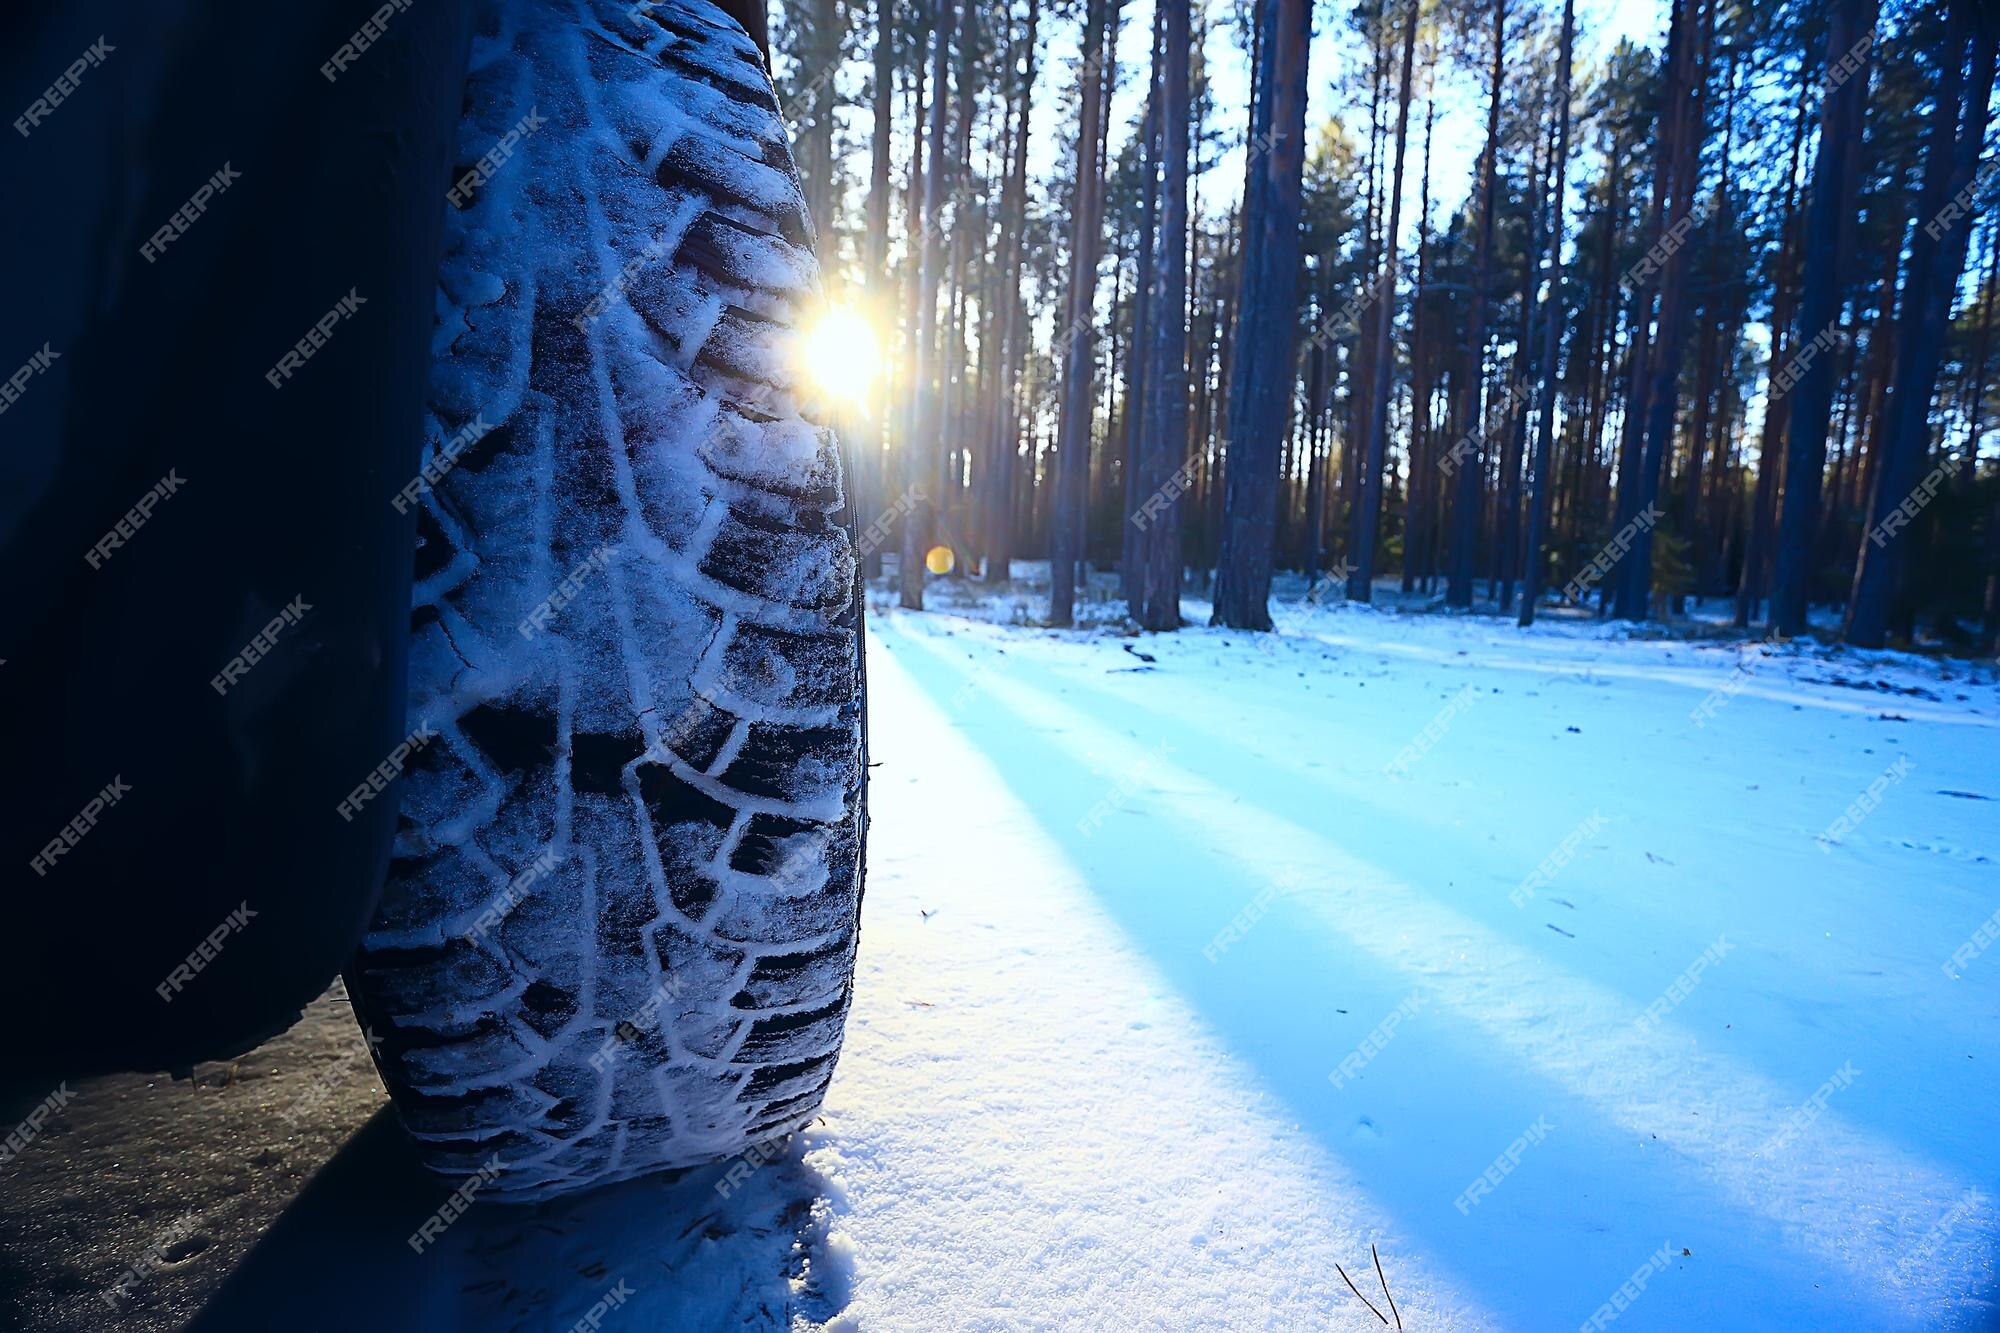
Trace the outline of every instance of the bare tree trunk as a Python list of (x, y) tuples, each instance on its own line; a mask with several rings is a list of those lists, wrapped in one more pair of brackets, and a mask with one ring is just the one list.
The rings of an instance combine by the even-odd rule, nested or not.
[(970, 204), (973, 175), (972, 150), (978, 71), (975, 54), (980, 45), (979, 8), (971, 5), (964, 10), (958, 45), (957, 109), (954, 121), (956, 144), (947, 181), (956, 197), (946, 261), (948, 329), (940, 374), (944, 405), (937, 430), (936, 544), (952, 552), (951, 569), (963, 568), (970, 556), (964, 529), (964, 445), (972, 438), (965, 428), (971, 367), (967, 363), (967, 329), (971, 303), (966, 280), (969, 251), (980, 242)]
[(1536, 355), (1537, 317), (1545, 315), (1535, 299), (1545, 247), (1548, 175), (1553, 163), (1555, 130), (1551, 125), (1545, 143), (1538, 143), (1529, 174), (1534, 202), (1530, 210), (1529, 242), (1523, 256), (1520, 331), (1513, 379), (1509, 391), (1514, 400), (1500, 477), (1493, 567), (1500, 612), (1512, 611), (1519, 552), (1522, 469), (1527, 460), (1530, 397), (1528, 387), (1540, 377), (1531, 371)]
[[(1110, 146), (1114, 103), (1120, 76), (1117, 48), (1123, 28), (1125, 0), (1106, 0), (1098, 82), (1099, 107), (1096, 140), (1095, 194), (1093, 207), (1096, 262), (1102, 264), (1106, 245), (1107, 196), (1111, 174)], [(1120, 343), (1116, 330), (1124, 277), (1118, 263), (1114, 262), (1110, 312), (1111, 334), (1106, 351), (1106, 374), (1100, 391), (1093, 380), (1094, 403), (1101, 398), (1104, 437), (1100, 446), (1091, 433), (1086, 433), (1086, 471), (1090, 469), (1094, 451), (1096, 476), (1102, 481), (1109, 477), (1114, 442), (1111, 431), (1119, 401)], [(1091, 569), (1089, 541), (1088, 501), (1078, 521), (1078, 550), (1081, 571)], [(1103, 488), (1099, 486), (1099, 501), (1103, 500)]]
[(1987, 377), (1989, 368), (1996, 285), (2000, 283), (2000, 219), (1987, 228), (1987, 266), (1985, 276), (1975, 296), (1980, 312), (1979, 326), (1964, 407), (1966, 440), (1958, 469), (1959, 481), (1963, 487), (1974, 484), (1980, 442), (1984, 427), (1983, 419)]
[(1381, 510), (1381, 486), (1385, 460), (1394, 354), (1393, 329), (1398, 281), (1399, 245), (1414, 55), (1420, 5), (1417, 0), (1404, 0), (1407, 15), (1404, 26), (1398, 95), (1398, 114), (1388, 221), (1382, 244), (1382, 270), (1375, 294), (1374, 362), (1367, 441), (1360, 465), (1354, 497), (1354, 544), (1346, 592), (1349, 601), (1371, 602)]
[[(1917, 492), (1930, 445), (1929, 415), (1954, 300), (1963, 271), (1972, 224), (1970, 216), (1947, 222), (1941, 214), (1944, 204), (1973, 183), (1983, 146), (1995, 76), (1996, 43), (2000, 43), (2000, 15), (1985, 6), (1969, 16), (1970, 0), (1954, 0), (1946, 28), (1941, 81), (1929, 126), (1924, 184), (1916, 215), (1922, 222), (1911, 241), (1907, 290), (1898, 331), (1896, 378), (1879, 453), (1865, 539), (1861, 542), (1845, 630), (1849, 643), (1875, 649), (1885, 645), (1909, 541), (1897, 534), (1908, 520), (1900, 510)], [(1970, 79), (1966, 79), (1967, 47), (1970, 51)]]
[(1243, 257), (1243, 303), (1237, 319), (1238, 353), (1229, 409), (1230, 435), (1213, 623), (1234, 628), (1264, 630), (1271, 628), (1268, 604), (1276, 530), (1277, 467), (1295, 372), (1295, 314), (1298, 282), (1306, 80), (1311, 18), (1309, 0), (1258, 0), (1265, 67), (1252, 128), (1259, 147), (1246, 200)]
[[(888, 270), (888, 244), (894, 69), (893, 23), (890, 0), (875, 0), (877, 26), (874, 56), (873, 125), (870, 189), (866, 209), (866, 259), (869, 275), (885, 275)], [(885, 509), (883, 489), (878, 479), (888, 432), (888, 414), (884, 411), (880, 422), (856, 447), (858, 465), (853, 485), (855, 510), (867, 523)], [(863, 577), (869, 579), (879, 577), (881, 570), (880, 544), (874, 544), (863, 555)]]
[[(1308, 358), (1305, 393), (1308, 449), (1306, 513), (1304, 527), (1304, 571), (1309, 592), (1316, 587), (1326, 552), (1324, 523), (1326, 406), (1330, 398), (1331, 359), (1325, 339), (1314, 338)], [(1320, 329), (1330, 316), (1332, 263), (1330, 255), (1319, 255), (1312, 273), (1309, 326)]]
[(899, 565), (899, 603), (906, 609), (923, 610), (927, 538), (931, 527), (933, 499), (924, 492), (931, 485), (941, 420), (937, 359), (937, 299), (941, 261), (939, 239), (945, 194), (944, 175), (949, 95), (949, 63), (956, 9), (953, 0), (938, 0), (929, 119), (929, 168), (925, 181), (914, 379), (919, 424), (904, 448), (906, 484), (914, 501), (905, 521)]
[(1447, 605), (1469, 609), (1472, 603), (1475, 553), (1480, 515), (1483, 462), (1481, 453), (1483, 373), (1486, 305), (1491, 287), (1500, 112), (1503, 89), (1506, 18), (1509, 0), (1495, 0), (1493, 11), (1493, 53), (1490, 71), (1491, 86), (1482, 175), (1479, 232), (1473, 291), (1469, 295), (1466, 366), (1459, 389), (1462, 438), (1469, 444), (1468, 456), (1454, 461), (1453, 545), (1447, 592)]
[(1410, 465), (1411, 487), (1407, 503), (1401, 591), (1412, 592), (1419, 576), (1428, 581), (1433, 565), (1432, 551), (1437, 527), (1437, 479), (1429, 445), (1431, 409), (1430, 357), (1426, 344), (1426, 287), (1429, 279), (1431, 150), (1435, 115), (1435, 97), (1427, 96), (1424, 159), (1420, 188), (1419, 242), (1416, 284), (1412, 296), (1411, 338), (1412, 358), (1412, 408), (1410, 432)]
[(1139, 149), (1141, 202), (1133, 325), (1134, 355), (1129, 359), (1125, 393), (1126, 410), (1123, 434), (1125, 474), (1121, 527), (1121, 584), (1129, 615), (1136, 621), (1141, 617), (1144, 599), (1145, 528), (1137, 511), (1144, 496), (1140, 476), (1146, 470), (1141, 457), (1147, 437), (1147, 390), (1154, 255), (1156, 247), (1160, 119), (1160, 75), (1163, 65), (1163, 11), (1156, 6), (1148, 93)]
[(1553, 427), (1557, 396), (1557, 368), (1563, 308), (1565, 205), (1569, 148), (1574, 19), (1574, 0), (1565, 0), (1559, 46), (1558, 101), (1558, 135), (1550, 216), (1548, 284), (1540, 359), (1540, 413), (1533, 456), (1533, 488), (1517, 625), (1525, 627), (1532, 624), (1541, 589), (1545, 564), (1544, 547), (1549, 527), (1554, 488), (1551, 474)]
[[(1206, 458), (1202, 501), (1204, 545), (1210, 575), (1209, 590), (1213, 594), (1214, 575), (1220, 555), (1223, 497), (1226, 490), (1226, 439), (1233, 428), (1229, 419), (1229, 391), (1235, 380), (1237, 314), (1242, 296), (1239, 282), (1219, 296), (1217, 343), (1217, 429)], [(1235, 248), (1240, 256), (1240, 242)]]
[(1015, 537), (1014, 498), (1017, 458), (1021, 372), (1030, 338), (1021, 285), (1025, 256), (1026, 175), (1038, 33), (1039, 0), (1028, 0), (1021, 74), (1009, 94), (1018, 101), (1016, 136), (1001, 218), (1008, 237), (1001, 301), (1004, 307), (1002, 364), (997, 420), (990, 451), (991, 459), (988, 471), (986, 581), (998, 584), (1008, 583)]
[[(1848, 144), (1859, 139), (1872, 65), (1872, 42), (1863, 67), (1823, 99), (1820, 116), (1820, 139), (1808, 206), (1802, 291), (1795, 344), (1802, 350), (1830, 331), (1840, 312), (1844, 255), (1843, 216), (1852, 211), (1855, 189)], [(1780, 635), (1791, 636), (1805, 631), (1812, 562), (1818, 523), (1835, 376), (1834, 358), (1822, 354), (1805, 367), (1790, 392), (1791, 408), (1771, 607), (1772, 628)], [(1826, 68), (1833, 69), (1875, 25), (1876, 0), (1832, 0)]]
[(1614, 127), (1606, 174), (1606, 197), (1596, 262), (1599, 278), (1594, 307), (1598, 338), (1593, 358), (1591, 392), (1585, 436), (1589, 449), (1579, 449), (1576, 461), (1576, 488), (1580, 501), (1569, 534), (1573, 543), (1583, 536), (1585, 518), (1596, 498), (1595, 477), (1608, 423), (1613, 382), (1618, 374), (1621, 319), (1615, 265), (1617, 239), (1624, 206), (1621, 188), (1621, 171), (1626, 152), (1623, 125)]
[(1983, 431), (1983, 414), (1996, 292), (1996, 285), (2000, 283), (2000, 219), (1987, 229), (1988, 263), (1985, 279), (1979, 290), (1980, 322), (1966, 408), (1966, 443), (1959, 470), (1961, 484), (1970, 485), (1974, 480), (1981, 436)]
[(1683, 241), (1665, 258), (1657, 323), (1642, 393), (1627, 408), (1640, 416), (1644, 446), (1627, 521), (1633, 525), (1628, 552), (1613, 572), (1615, 615), (1628, 621), (1645, 619), (1651, 602), (1653, 521), (1642, 521), (1660, 494), (1661, 476), (1679, 404), (1678, 382), (1691, 320), (1691, 284), (1686, 280), (1693, 247), (1692, 214), (1695, 206), (1706, 100), (1708, 57), (1714, 26), (1714, 0), (1685, 0), (1686, 10), (1675, 27), (1679, 45), (1669, 55), (1660, 150), (1667, 160), (1669, 176), (1659, 206), (1661, 219), (1672, 215), (1690, 226)]
[[(909, 82), (907, 119), (913, 127), (911, 156), (903, 212), (907, 251), (899, 268), (900, 298), (904, 305), (905, 364), (914, 372), (918, 359), (918, 336), (921, 323), (921, 261), (925, 224), (924, 208), (926, 95), (929, 69), (927, 54), (930, 37), (928, 30), (919, 29)], [(906, 446), (899, 453), (897, 465), (910, 507), (901, 521), (900, 543), (911, 541), (910, 530), (915, 525), (919, 551), (928, 545), (923, 515), (914, 508), (917, 497), (909, 488), (920, 476)], [(923, 395), (911, 388), (899, 413), (901, 437), (905, 442), (914, 440), (923, 424)], [(898, 585), (902, 585), (902, 568), (899, 562)]]
[(1071, 268), (1065, 325), (1058, 334), (1063, 367), (1063, 391), (1060, 432), (1050, 527), (1051, 585), (1050, 625), (1061, 626), (1073, 624), (1076, 564), (1082, 555), (1082, 519), (1093, 411), (1094, 311), (1100, 231), (1098, 211), (1102, 187), (1098, 141), (1101, 134), (1103, 46), (1108, 0), (1087, 0), (1079, 72), (1080, 125), (1077, 143), (1077, 198), (1072, 223)]
[[(1636, 527), (1648, 487), (1645, 477), (1646, 405), (1649, 395), (1654, 317), (1662, 286), (1658, 259), (1667, 230), (1671, 205), (1674, 162), (1670, 128), (1679, 121), (1674, 90), (1681, 78), (1690, 21), (1684, 0), (1674, 0), (1668, 38), (1662, 108), (1656, 122), (1652, 203), (1641, 238), (1647, 246), (1644, 277), (1627, 276), (1633, 287), (1625, 370), (1627, 384), (1620, 426), (1614, 520), (1618, 534), (1628, 536)], [(1610, 614), (1623, 586), (1621, 570), (1616, 569), (1599, 587), (1600, 614)]]
[[(1732, 398), (1735, 388), (1732, 365), (1740, 331), (1740, 316), (1735, 305), (1733, 284), (1725, 284), (1705, 305), (1701, 320), (1702, 350), (1698, 353), (1701, 381), (1696, 400), (1704, 416), (1700, 427), (1691, 432), (1689, 467), (1685, 479), (1685, 509), (1696, 596), (1720, 594), (1725, 588), (1724, 562), (1733, 530), (1722, 512), (1730, 476)], [(1742, 64), (1733, 48), (1723, 48), (1728, 63), (1727, 92), (1723, 113), (1724, 139), (1720, 163), (1718, 235), (1727, 236), (1737, 229), (1733, 195), (1727, 184), (1736, 177), (1735, 147)]]
[[(1372, 407), (1376, 350), (1372, 322), (1356, 316), (1349, 360), (1346, 422), (1333, 512), (1344, 558), (1352, 559), (1356, 538), (1355, 526), (1362, 460), (1373, 416)], [(1380, 266), (1381, 206), (1386, 191), (1382, 171), (1382, 147), (1385, 137), (1381, 111), (1390, 62), (1389, 46), (1380, 23), (1369, 24), (1370, 60), (1369, 128), (1364, 219), (1357, 273), (1372, 282)]]
[(1141, 441), (1147, 463), (1144, 503), (1154, 506), (1143, 535), (1144, 571), (1138, 620), (1145, 630), (1172, 630), (1180, 625), (1179, 601), (1181, 558), (1179, 487), (1174, 486), (1188, 451), (1186, 361), (1186, 292), (1188, 265), (1188, 132), (1190, 95), (1189, 0), (1159, 0), (1162, 17), (1159, 86), (1161, 115), (1162, 199), (1159, 221), (1159, 252), (1152, 299), (1145, 435)]
[(798, 167), (809, 214), (820, 231), (819, 246), (822, 265), (830, 265), (834, 257), (831, 251), (834, 165), (833, 142), (837, 86), (833, 75), (840, 62), (843, 35), (838, 0), (811, 0), (800, 57), (801, 76), (807, 80), (803, 126), (798, 137)]
[[(1747, 630), (1755, 619), (1764, 593), (1775, 525), (1777, 489), (1783, 461), (1782, 445), (1790, 412), (1791, 395), (1773, 395), (1767, 398), (1759, 446), (1759, 464), (1746, 547), (1739, 579), (1735, 625)], [(1802, 153), (1806, 118), (1806, 85), (1802, 82), (1799, 108), (1795, 120), (1781, 229), (1782, 245), (1774, 281), (1771, 353), (1768, 376), (1774, 380), (1789, 357), (1792, 316), (1796, 305), (1799, 245), (1796, 180)]]

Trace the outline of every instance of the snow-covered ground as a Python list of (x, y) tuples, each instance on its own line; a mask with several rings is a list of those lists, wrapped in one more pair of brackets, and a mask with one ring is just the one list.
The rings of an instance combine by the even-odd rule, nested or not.
[[(1371, 1244), (1408, 1329), (1979, 1328), (1997, 1319), (2000, 1173), (2000, 947), (1986, 954), (2000, 893), (2000, 694), (1992, 666), (1715, 639), (1690, 644), (1570, 621), (1520, 632), (1500, 620), (1283, 605), (1278, 634), (1122, 635), (1101, 599), (1079, 632), (1035, 628), (1039, 596), (994, 599), (947, 582), (922, 616), (877, 601), (869, 630), (874, 819), (860, 961), (848, 1042), (822, 1121), (775, 1161), (628, 1185), (533, 1210), (476, 1210), (421, 1257), (405, 1241), (447, 1191), (406, 1189), (407, 1154), (378, 1116), (310, 1184), (209, 1305), (207, 1327), (569, 1329), (603, 1301), (602, 1328), (1381, 1328), (1334, 1267), (1386, 1314)], [(89, 1172), (95, 1139), (72, 1126), (32, 1150)], [(273, 1102), (324, 1073), (281, 1061), (256, 1093)], [(145, 1165), (171, 1180), (184, 1146)], [(354, 1125), (369, 1108), (332, 1099)]]
[[(1377, 1326), (1332, 1267), (1367, 1285), (1373, 1242), (1410, 1327), (1790, 1328), (1980, 1326), (1994, 1315), (2000, 959), (1963, 952), (2000, 903), (2000, 699), (1991, 668), (1786, 647), (1633, 639), (1588, 623), (1520, 631), (1494, 620), (1288, 607), (1271, 639), (1200, 628), (1169, 637), (1058, 633), (882, 609), (872, 621), (876, 842), (856, 1023), (821, 1151), (845, 1189), (838, 1220), (856, 1255), (853, 1306), (865, 1325), (920, 1322), (924, 1308), (994, 1312), (994, 1319), (1149, 1326)], [(1005, 603), (969, 608), (998, 621), (1022, 617)]]

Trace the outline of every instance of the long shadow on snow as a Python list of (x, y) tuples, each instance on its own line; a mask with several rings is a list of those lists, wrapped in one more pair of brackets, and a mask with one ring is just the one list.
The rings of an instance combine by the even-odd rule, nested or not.
[[(1584, 801), (1563, 810), (1547, 828), (1487, 827), (1478, 838), (1403, 814), (1331, 773), (1293, 767), (1282, 772), (1246, 740), (1202, 723), (1188, 699), (1152, 701), (1108, 690), (1086, 671), (1063, 671), (1056, 679), (1091, 696), (1090, 716), (1139, 736), (1196, 729), (1215, 764), (1204, 776), (1227, 788), (1235, 777), (1255, 781), (1260, 808), (1341, 844), (1365, 843), (1367, 861), (1402, 883), (1425, 887), (1437, 902), (1558, 968), (1571, 953), (1596, 956), (1576, 970), (1594, 985), (1618, 995), (1636, 1013), (1655, 1000), (1715, 939), (1714, 921), (1623, 899), (1638, 888), (1622, 883), (1599, 889), (1629, 914), (1625, 932), (1616, 941), (1590, 937), (1587, 920), (1549, 907), (1550, 899), (1591, 886), (1586, 868), (1575, 866), (1527, 912), (1515, 909), (1506, 896), (1586, 810)], [(1880, 997), (1840, 988), (1838, 976), (1800, 976), (1797, 989), (1746, 988), (1725, 1005), (1714, 987), (1698, 988), (1677, 1005), (1668, 1021), (1692, 1032), (1733, 1019), (1738, 1030), (1756, 1030), (1770, 1023), (1800, 1024), (1813, 1032), (1779, 1051), (1765, 1047), (1755, 1071), (1783, 1094), (1787, 1108), (1807, 1102), (1832, 1070), (1850, 1059), (1871, 1075), (1840, 1098), (1839, 1115), (1849, 1124), (1899, 1144), (1945, 1173), (1975, 1181), (1989, 1174), (1992, 1160), (1977, 1129), (1981, 1093), (1965, 1090), (1961, 1115), (1914, 1117), (1904, 1087), (1933, 1080), (1943, 1068), (1962, 1080), (1968, 1043), (1991, 1044), (1973, 1022), (1866, 1023)], [(1546, 933), (1548, 920), (1580, 929), (1584, 937), (1560, 944)], [(1162, 674), (1147, 681), (1188, 690), (1187, 679)], [(1747, 896), (1762, 886), (1746, 873), (1737, 887)], [(1910, 1244), (1920, 1244), (1932, 1217), (1910, 1232)], [(1674, 685), (1675, 696), (1696, 697), (1699, 685)], [(1849, 884), (1843, 891), (1857, 900), (1867, 893), (1865, 885)], [(1511, 868), (1507, 876), (1481, 869), (1497, 864)], [(1593, 787), (1593, 775), (1583, 771), (1577, 785)], [(1821, 867), (1800, 864), (1799, 874), (1818, 874)], [(1606, 800), (1605, 808), (1615, 819), (1620, 807)]]
[[(1879, 1288), (1860, 1288), (1844, 1270), (1817, 1274), (1822, 1291), (1798, 1290), (1798, 1268), (1764, 1258), (1790, 1254), (1791, 1242), (1770, 1218), (1717, 1197), (1714, 1182), (1687, 1158), (1606, 1119), (1597, 1105), (1510, 1059), (1479, 1030), (1436, 1008), (1421, 1008), (1343, 1090), (1327, 1077), (1379, 1022), (1420, 987), (1409, 975), (1358, 949), (1328, 956), (1328, 928), (1282, 895), (1270, 903), (1269, 914), (1212, 965), (1202, 950), (1266, 885), (1229, 852), (1223, 810), (1214, 829), (1159, 820), (1141, 794), (1088, 835), (1077, 822), (1117, 781), (1012, 712), (989, 691), (962, 691), (968, 677), (941, 642), (915, 643), (890, 620), (871, 637), (957, 726), (992, 710), (971, 740), (1080, 872), (1094, 896), (1209, 1025), (1298, 1114), (1301, 1124), (1408, 1233), (1391, 1243), (1419, 1247), (1480, 1286), (1473, 1296), (1523, 1328), (1584, 1319), (1663, 1242), (1704, 1253), (1710, 1296), (1683, 1287), (1681, 1310), (1728, 1310), (1732, 1327), (1802, 1327), (1886, 1299)], [(1546, 1116), (1547, 1139), (1521, 1154), (1518, 1175), (1559, 1174), (1563, 1179), (1527, 1186), (1509, 1180), (1462, 1214), (1453, 1202), (1527, 1128)], [(1730, 1304), (1731, 1292), (1760, 1292), (1755, 1311)], [(1129, 704), (1098, 694), (1099, 720)], [(1189, 753), (1173, 762), (1200, 772), (1203, 757)], [(1633, 1218), (1643, 1219), (1644, 1246), (1633, 1244)], [(1579, 1159), (1570, 1145), (1586, 1138), (1593, 1154)], [(1206, 776), (1228, 785), (1222, 764)], [(1117, 825), (1146, 820), (1142, 834)], [(1034, 689), (1016, 670), (1008, 681)], [(1156, 715), (1137, 734), (1158, 729)]]

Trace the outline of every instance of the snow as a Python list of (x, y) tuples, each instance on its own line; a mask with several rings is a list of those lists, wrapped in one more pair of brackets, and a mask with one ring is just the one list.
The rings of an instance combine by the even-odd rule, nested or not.
[[(1202, 628), (1140, 639), (1031, 630), (1008, 600), (960, 607), (985, 619), (906, 615), (878, 600), (870, 630), (875, 822), (867, 920), (849, 1046), (811, 1155), (843, 1184), (836, 1220), (857, 1251), (851, 1314), (865, 1327), (918, 1327), (939, 1308), (1001, 1325), (1376, 1327), (1332, 1268), (1339, 1261), (1370, 1296), (1368, 1244), (1376, 1244), (1410, 1327), (1772, 1328), (1977, 1326), (1994, 1311), (1994, 1013), (2000, 958), (1949, 961), (2000, 902), (1992, 861), (2000, 699), (1991, 668), (1786, 646), (1628, 638), (1591, 624), (1518, 630), (1488, 619), (1286, 608), (1271, 639)], [(1823, 852), (1817, 839), (1900, 759), (1909, 770)]]
[[(176, 1219), (195, 1215), (218, 1241), (151, 1280), (120, 1326), (167, 1328), (227, 1276), (200, 1326), (571, 1328), (603, 1302), (603, 1329), (1381, 1328), (1334, 1268), (1386, 1312), (1369, 1254), (1377, 1248), (1404, 1326), (1414, 1329), (1975, 1328), (1995, 1320), (1999, 948), (1994, 949), (2000, 692), (1992, 665), (1551, 623), (1299, 605), (1288, 583), (1270, 637), (1199, 628), (1141, 638), (1121, 633), (1101, 583), (1078, 632), (1036, 628), (1038, 591), (995, 597), (945, 581), (922, 616), (875, 597), (869, 626), (873, 818), (861, 950), (847, 1044), (820, 1122), (775, 1153), (524, 1208), (475, 1208), (419, 1259), (405, 1241), (456, 1182), (411, 1187), (411, 1156), (384, 1119), (359, 1042), (338, 995), (200, 1093), (136, 1079), (93, 1081), (6, 1174), (5, 1258), (34, 1273), (76, 1233), (94, 1242), (29, 1308), (77, 1314)], [(241, 1164), (277, 1153), (292, 1180), (346, 1139), (305, 1190), (243, 1190)], [(134, 1215), (132, 1189), (78, 1188), (99, 1177), (172, 1179), (171, 1202)], [(323, 1086), (300, 1128), (275, 1115)]]

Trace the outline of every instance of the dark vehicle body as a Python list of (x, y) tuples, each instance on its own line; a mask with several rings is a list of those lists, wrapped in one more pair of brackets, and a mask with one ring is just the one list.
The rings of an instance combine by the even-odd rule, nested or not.
[[(86, 3), (12, 7), (0, 16), (0, 106), (14, 122), (0, 140), (0, 571), (9, 601), (0, 625), (0, 733), (7, 755), (0, 822), (12, 957), (0, 972), (0, 999), (17, 1018), (9, 1081), (123, 1068), (175, 1068), (236, 1053), (280, 1030), (346, 965), (373, 909), (389, 856), (404, 719), (415, 509), (394, 502), (416, 475), (441, 228), (473, 16), (466, 0), (328, 0), (279, 8), (233, 0)], [(762, 42), (762, 15), (744, 4), (735, 12)]]

